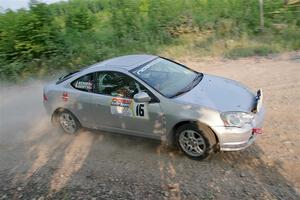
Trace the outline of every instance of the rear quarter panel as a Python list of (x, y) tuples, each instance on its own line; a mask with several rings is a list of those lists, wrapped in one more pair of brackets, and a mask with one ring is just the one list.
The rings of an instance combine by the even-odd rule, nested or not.
[[(44, 105), (46, 109), (48, 114), (51, 115), (58, 109), (61, 108), (66, 109), (73, 113), (82, 125), (86, 127), (90, 127), (93, 123), (89, 120), (93, 120), (90, 111), (90, 101), (91, 97), (87, 93), (82, 91), (76, 90), (71, 86), (69, 82), (68, 83), (56, 85), (55, 84), (51, 84), (47, 86), (44, 87), (44, 93), (48, 97), (48, 101), (44, 101)], [(68, 98), (64, 98), (62, 94), (66, 93)]]

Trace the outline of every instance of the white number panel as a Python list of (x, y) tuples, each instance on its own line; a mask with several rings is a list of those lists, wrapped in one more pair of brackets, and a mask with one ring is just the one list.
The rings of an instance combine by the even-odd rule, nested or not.
[(134, 116), (137, 118), (147, 119), (149, 118), (148, 109), (148, 103), (138, 103), (134, 102), (133, 105), (134, 105), (133, 108), (134, 108), (133, 113), (134, 111)]

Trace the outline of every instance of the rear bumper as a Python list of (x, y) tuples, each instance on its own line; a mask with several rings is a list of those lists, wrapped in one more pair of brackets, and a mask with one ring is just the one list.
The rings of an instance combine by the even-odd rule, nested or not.
[(43, 104), (47, 114), (50, 116), (51, 116), (52, 112), (52, 108), (50, 104), (48, 102), (44, 101), (43, 100)]
[(256, 137), (255, 129), (260, 128), (262, 128), (264, 119), (265, 112), (264, 108), (262, 108), (259, 113), (255, 113), (255, 118), (252, 124), (242, 128), (232, 127), (212, 127), (212, 128), (216, 134), (219, 140), (220, 148), (221, 151), (236, 151), (244, 149), (248, 147), (255, 141)]

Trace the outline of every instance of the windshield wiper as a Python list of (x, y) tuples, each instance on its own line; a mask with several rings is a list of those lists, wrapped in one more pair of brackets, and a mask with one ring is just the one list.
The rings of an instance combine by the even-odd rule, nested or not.
[(194, 87), (201, 81), (203, 77), (203, 73), (197, 73), (197, 74), (193, 81), (192, 80), (193, 86)]
[(180, 95), (185, 93), (191, 90), (193, 88), (187, 87), (184, 88), (173, 95), (169, 97), (172, 98), (173, 98)]
[(174, 94), (175, 95), (170, 96), (170, 98), (173, 98), (180, 95), (185, 93), (189, 91), (195, 87), (202, 79), (203, 75), (202, 73), (197, 73), (196, 77), (195, 77), (191, 83), (184, 88)]

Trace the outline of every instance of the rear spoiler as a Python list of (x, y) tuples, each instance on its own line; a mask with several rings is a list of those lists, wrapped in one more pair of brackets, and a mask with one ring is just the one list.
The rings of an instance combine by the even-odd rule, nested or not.
[(256, 104), (255, 102), (255, 106), (252, 111), (252, 112), (256, 113), (260, 112), (261, 108), (262, 110), (263, 97), (263, 93), (262, 89), (259, 89), (257, 92), (257, 94), (255, 98)]

